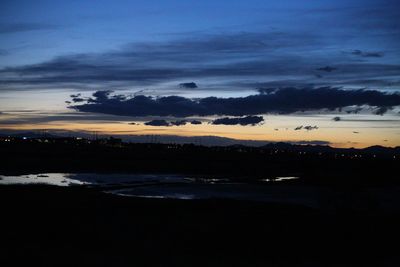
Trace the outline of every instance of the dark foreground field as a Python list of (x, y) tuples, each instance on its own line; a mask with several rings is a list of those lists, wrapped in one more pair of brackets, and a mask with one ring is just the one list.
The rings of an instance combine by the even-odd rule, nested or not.
[(400, 255), (398, 248), (400, 218), (398, 214), (355, 213), (347, 210), (327, 211), (315, 210), (299, 206), (223, 200), (180, 200), (142, 199), (123, 197), (102, 193), (94, 189), (76, 187), (64, 188), (39, 185), (33, 186), (9, 186), (0, 186), (1, 220), (1, 248), (0, 266), (30, 266), (34, 265), (41, 266), (400, 266)]

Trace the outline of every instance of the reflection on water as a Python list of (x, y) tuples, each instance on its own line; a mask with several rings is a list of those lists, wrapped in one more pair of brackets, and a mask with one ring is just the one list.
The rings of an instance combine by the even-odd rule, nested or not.
[(120, 185), (139, 184), (161, 182), (169, 183), (184, 182), (189, 182), (185, 177), (174, 175), (148, 175), (126, 174), (105, 174), (83, 173), (78, 173), (74, 174), (70, 173), (42, 173), (40, 174), (14, 175), (0, 175), (0, 184), (45, 184), (61, 186), (78, 185), (100, 185), (104, 186), (111, 185)]
[(304, 201), (303, 196), (285, 191), (273, 189), (269, 190), (268, 182), (276, 182), (288, 180), (297, 179), (297, 177), (279, 177), (264, 179), (260, 180), (265, 183), (257, 183), (249, 184), (235, 181), (225, 178), (188, 177), (176, 175), (155, 175), (121, 174), (67, 173), (41, 173), (39, 174), (17, 175), (12, 176), (0, 175), (0, 184), (47, 184), (61, 186), (84, 185), (98, 187), (109, 193), (125, 196), (148, 198), (191, 199), (209, 199), (213, 198), (234, 199), (264, 200), (273, 201)]
[[(85, 173), (41, 173), (39, 174), (13, 175), (0, 175), (0, 184), (21, 184), (40, 183), (60, 186), (77, 185), (99, 185), (103, 186), (118, 185), (139, 185), (157, 183), (180, 183), (203, 184), (234, 184), (233, 180), (226, 178), (194, 177), (189, 177), (178, 175), (163, 175), (157, 174), (153, 175), (147, 174), (107, 174)], [(277, 177), (267, 178), (258, 180), (264, 182), (277, 182), (298, 179), (298, 177)]]
[(47, 184), (59, 186), (79, 186), (83, 185), (95, 187), (102, 191), (116, 195), (131, 197), (147, 198), (191, 200), (196, 199), (231, 199), (294, 204), (317, 208), (324, 207), (330, 209), (346, 206), (361, 210), (370, 207), (372, 202), (374, 207), (378, 207), (386, 211), (400, 211), (400, 187), (367, 188), (359, 193), (352, 193), (345, 198), (341, 193), (339, 198), (337, 192), (326, 187), (306, 185), (299, 183), (291, 183), (290, 180), (300, 179), (296, 177), (276, 177), (250, 181), (246, 183), (244, 179), (237, 180), (224, 178), (192, 177), (174, 175), (108, 174), (80, 173), (41, 173), (39, 174), (15, 175), (0, 175), (0, 184)]
[(260, 184), (243, 184), (238, 183), (204, 184), (192, 183), (194, 184), (166, 184), (152, 185), (112, 190), (106, 191), (109, 193), (125, 196), (145, 198), (180, 199), (231, 199), (272, 202), (287, 203), (295, 203), (313, 207), (317, 206), (316, 199), (323, 192), (312, 187), (292, 186), (268, 186)]
[(261, 181), (266, 182), (277, 182), (281, 181), (294, 180), (299, 179), (299, 177), (293, 176), (284, 176), (286, 177), (280, 176), (276, 176), (278, 177), (273, 177), (269, 178), (261, 179)]
[(70, 174), (62, 173), (44, 173), (42, 174), (36, 174), (18, 175), (12, 176), (0, 175), (0, 184), (47, 184), (61, 186), (80, 185), (87, 184), (87, 182), (82, 181), (72, 178)]

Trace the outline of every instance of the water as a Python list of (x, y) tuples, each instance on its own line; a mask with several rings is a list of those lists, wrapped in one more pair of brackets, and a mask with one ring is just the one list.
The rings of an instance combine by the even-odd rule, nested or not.
[[(163, 175), (157, 174), (153, 175), (149, 174), (107, 174), (85, 173), (41, 173), (37, 174), (15, 175), (0, 175), (0, 184), (45, 184), (61, 186), (82, 185), (108, 186), (115, 185), (139, 185), (159, 183), (179, 183), (202, 184), (234, 184), (235, 182), (227, 178), (192, 177), (177, 175)], [(261, 182), (277, 182), (298, 179), (298, 177), (273, 177), (259, 180)]]
[(316, 191), (313, 187), (289, 186), (270, 186), (259, 184), (229, 183), (212, 184), (184, 183), (180, 184), (169, 184), (151, 185), (107, 191), (111, 193), (123, 196), (146, 198), (173, 199), (189, 200), (200, 199), (229, 199), (274, 202), (285, 203), (295, 203), (310, 206), (315, 206)]
[(76, 179), (74, 179), (72, 175), (64, 173), (41, 173), (43, 174), (38, 174), (16, 175), (12, 176), (0, 175), (0, 184), (45, 184), (61, 186), (82, 185), (87, 184), (87, 182)]
[(106, 174), (84, 173), (42, 173), (38, 174), (16, 175), (0, 175), (0, 184), (46, 184), (60, 186), (85, 185), (96, 185), (101, 186), (120, 185), (139, 184), (163, 182), (165, 183), (184, 182), (189, 182), (190, 180), (182, 176), (172, 175), (148, 175), (126, 174)]
[(293, 176), (287, 176), (285, 177), (279, 176), (275, 177), (273, 177), (262, 179), (261, 180), (261, 181), (266, 182), (277, 182), (290, 180), (294, 180), (299, 179), (299, 177)]
[(284, 181), (288, 179), (297, 179), (297, 177), (282, 177), (270, 178), (259, 180), (257, 184), (253, 184), (239, 183), (226, 178), (208, 178), (190, 177), (178, 175), (151, 175), (129, 174), (105, 174), (83, 173), (42, 173), (40, 174), (16, 175), (12, 176), (0, 175), (0, 184), (46, 184), (60, 186), (73, 186), (84, 185), (94, 187), (98, 187), (102, 190), (108, 193), (124, 196), (146, 198), (175, 199), (187, 200), (198, 199), (241, 199), (261, 201), (277, 201), (302, 202), (310, 204), (304, 194), (300, 195), (296, 191), (289, 192), (288, 188), (277, 190), (277, 186), (271, 187), (267, 185), (272, 184), (279, 185), (279, 181)]
[[(226, 178), (192, 177), (177, 175), (107, 174), (83, 173), (41, 173), (39, 174), (15, 175), (0, 175), (0, 185), (15, 184), (46, 184), (60, 186), (85, 186), (96, 187), (107, 193), (128, 197), (187, 200), (206, 199), (231, 199), (294, 204), (317, 208), (326, 205), (331, 205), (327, 208), (346, 205), (356, 209), (365, 209), (372, 202), (381, 209), (389, 211), (398, 210), (400, 213), (400, 187), (367, 188), (357, 193), (353, 193), (345, 198), (326, 187), (295, 184), (288, 185), (285, 181), (298, 179), (298, 177), (269, 177), (255, 181), (251, 183), (239, 182)], [(331, 200), (326, 202), (326, 198)]]

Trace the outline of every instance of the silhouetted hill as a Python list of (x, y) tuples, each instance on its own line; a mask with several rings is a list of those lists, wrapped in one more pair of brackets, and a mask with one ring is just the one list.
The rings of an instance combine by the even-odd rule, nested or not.
[(379, 154), (388, 153), (392, 154), (397, 152), (399, 151), (399, 147), (392, 148), (388, 147), (381, 146), (375, 145), (377, 146), (373, 146), (362, 149), (363, 152), (370, 153)]
[[(275, 142), (259, 140), (248, 140), (236, 139), (224, 137), (208, 135), (206, 136), (190, 136), (168, 135), (119, 135), (114, 137), (121, 138), (124, 142), (141, 143), (150, 143), (173, 144), (192, 144), (206, 146), (224, 146), (241, 145), (255, 147), (263, 146), (272, 143), (279, 144)], [(56, 131), (58, 132), (46, 131), (39, 132), (31, 131), (27, 132), (14, 130), (8, 131), (0, 131), (0, 136), (7, 137), (5, 136), (18, 137), (39, 138), (44, 137), (53, 138), (78, 137), (90, 139), (94, 139), (93, 133), (89, 132), (84, 132)], [(288, 144), (311, 145), (329, 145), (329, 142), (320, 140), (306, 140), (304, 141), (287, 142)], [(104, 135), (98, 134), (96, 138), (107, 138), (111, 135)]]

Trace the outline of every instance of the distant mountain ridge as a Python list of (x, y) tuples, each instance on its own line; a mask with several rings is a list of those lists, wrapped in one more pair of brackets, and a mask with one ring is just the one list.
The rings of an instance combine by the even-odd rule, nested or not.
[[(358, 151), (371, 154), (383, 154), (385, 153), (396, 154), (400, 153), (400, 147), (386, 147), (377, 145), (361, 149), (351, 148), (335, 148), (331, 147), (328, 141), (314, 140), (278, 142), (254, 140), (245, 140), (216, 136), (188, 136), (166, 135), (117, 135), (116, 138), (121, 138), (124, 142), (139, 143), (151, 143), (174, 144), (192, 144), (206, 146), (227, 146), (260, 147), (267, 149), (292, 150), (293, 151), (299, 150), (313, 152), (330, 152), (345, 153)], [(12, 132), (0, 133), (0, 136), (8, 136), (21, 138), (25, 137), (30, 138), (55, 138), (76, 137), (80, 137), (89, 139), (93, 139), (93, 134), (82, 132), (60, 132), (55, 133), (51, 132), (37, 132), (29, 131), (27, 132)], [(111, 137), (111, 135), (99, 135), (98, 138), (106, 138)]]

